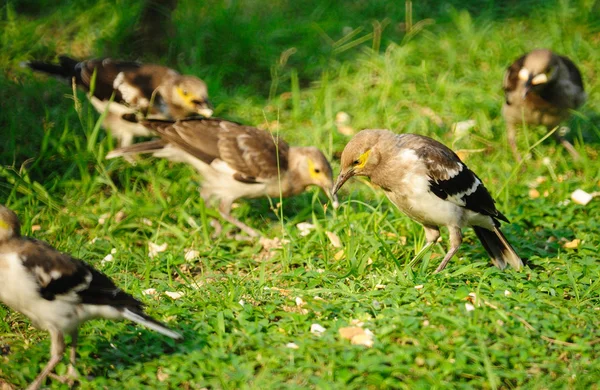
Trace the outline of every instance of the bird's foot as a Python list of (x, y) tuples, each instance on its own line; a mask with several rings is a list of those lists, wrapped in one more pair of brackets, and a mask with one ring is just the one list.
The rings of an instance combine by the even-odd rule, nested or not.
[(221, 234), (223, 229), (221, 224), (218, 220), (214, 219), (213, 218), (210, 222), (210, 226), (214, 229), (214, 231), (211, 236), (214, 239), (218, 238)]
[(59, 375), (52, 373), (49, 374), (49, 377), (61, 383), (66, 384), (70, 386), (73, 386), (78, 380), (80, 376), (74, 366), (70, 365), (69, 366), (67, 372), (65, 375)]

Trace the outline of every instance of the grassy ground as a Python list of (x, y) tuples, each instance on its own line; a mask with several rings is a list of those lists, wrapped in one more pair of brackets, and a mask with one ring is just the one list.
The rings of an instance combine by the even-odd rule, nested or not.
[[(201, 180), (190, 167), (144, 158), (135, 167), (119, 160), (103, 160), (112, 143), (98, 127), (97, 116), (79, 92), (75, 100), (68, 87), (19, 68), (19, 61), (68, 53), (80, 57), (106, 55), (130, 59), (129, 33), (141, 6), (125, 1), (76, 2), (58, 7), (52, 2), (8, 2), (2, 7), (0, 97), (0, 200), (21, 215), (24, 232), (84, 259), (110, 275), (124, 289), (147, 302), (149, 312), (184, 333), (186, 340), (178, 344), (129, 323), (89, 322), (81, 328), (78, 368), (83, 377), (80, 388), (474, 388), (598, 388), (600, 377), (600, 264), (598, 260), (600, 208), (596, 199), (585, 207), (567, 200), (576, 188), (597, 192), (600, 183), (599, 138), (600, 5), (593, 1), (456, 1), (440, 7), (435, 1), (415, 2), (410, 33), (403, 2), (308, 2), (304, 7), (280, 0), (267, 12), (259, 1), (208, 2), (202, 6), (183, 0), (175, 11), (169, 52), (156, 60), (199, 75), (207, 80), (219, 115), (279, 132), (292, 144), (317, 145), (331, 158), (337, 175), (339, 154), (349, 138), (337, 132), (336, 114), (349, 113), (351, 129), (383, 128), (429, 135), (458, 150), (495, 196), (500, 210), (512, 221), (503, 230), (529, 264), (521, 273), (493, 269), (473, 232), (469, 231), (458, 255), (441, 275), (431, 274), (444, 252), (446, 241), (412, 269), (406, 265), (425, 241), (422, 229), (392, 207), (380, 191), (358, 181), (348, 185), (339, 210), (324, 209), (325, 197), (316, 190), (283, 202), (283, 209), (275, 208), (279, 200), (240, 201), (235, 215), (269, 236), (290, 239), (282, 248), (267, 253), (260, 244), (235, 242), (224, 235), (212, 240), (209, 219), (216, 211), (204, 207), (196, 192)], [(516, 165), (507, 148), (500, 111), (502, 100), (501, 83), (505, 67), (524, 51), (547, 46), (571, 57), (581, 68), (590, 100), (568, 124), (583, 161), (576, 164), (550, 139), (534, 147), (524, 165)], [(48, 334), (34, 329), (24, 317), (0, 305), (0, 380), (20, 389), (33, 379), (48, 358)], [(373, 348), (350, 344), (337, 330), (358, 323), (375, 333)], [(525, 152), (545, 134), (532, 128), (520, 134), (520, 148)], [(148, 243), (169, 244), (165, 251), (150, 259)], [(452, 124), (473, 119), (474, 128), (454, 132)], [(316, 229), (302, 237), (296, 223), (311, 222)], [(326, 232), (336, 233), (343, 247), (333, 246)], [(310, 332), (312, 323), (326, 328), (320, 336)], [(176, 300), (163, 294), (168, 291), (185, 294)], [(563, 244), (581, 239), (575, 250)], [(67, 388), (52, 380), (50, 388)], [(114, 261), (102, 261), (112, 250)], [(190, 248), (198, 252), (186, 260)]]

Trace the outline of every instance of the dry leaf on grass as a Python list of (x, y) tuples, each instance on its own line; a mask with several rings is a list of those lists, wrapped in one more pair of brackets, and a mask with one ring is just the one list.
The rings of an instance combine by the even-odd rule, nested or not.
[(199, 257), (200, 253), (199, 251), (191, 249), (185, 249), (184, 257), (186, 261), (190, 261), (195, 259)]
[(533, 199), (539, 198), (540, 196), (540, 194), (538, 190), (534, 188), (531, 188), (528, 193), (530, 198)]
[(149, 288), (141, 292), (145, 295), (155, 295), (157, 292), (157, 290), (153, 288)]
[(259, 238), (259, 243), (264, 247), (262, 248), (266, 251), (270, 251), (276, 249), (280, 249), (282, 248), (284, 244), (288, 244), (290, 241), (287, 239), (281, 239), (278, 237), (271, 239), (264, 237)]
[(169, 374), (165, 373), (162, 371), (162, 367), (159, 367), (156, 374), (157, 379), (159, 382), (163, 382), (169, 378)]
[(333, 247), (337, 248), (341, 248), (342, 246), (342, 244), (340, 238), (335, 233), (327, 231), (326, 234), (330, 241)]
[(473, 311), (475, 310), (475, 306), (470, 303), (465, 303), (465, 308), (467, 312)]
[(576, 238), (571, 241), (569, 241), (563, 244), (563, 247), (567, 249), (574, 249), (578, 248), (581, 243), (581, 240), (577, 238)]
[(168, 245), (167, 243), (159, 244), (161, 245), (152, 242), (148, 242), (148, 256), (151, 258), (157, 257), (158, 253), (164, 252), (167, 249)]
[(368, 347), (372, 347), (374, 342), (373, 339), (373, 333), (368, 329), (364, 329), (360, 327), (344, 327), (339, 329), (339, 333), (342, 338), (350, 340), (353, 345), (362, 345)]
[(345, 252), (343, 249), (339, 251), (334, 255), (334, 259), (337, 261), (338, 261), (342, 260), (345, 256)]

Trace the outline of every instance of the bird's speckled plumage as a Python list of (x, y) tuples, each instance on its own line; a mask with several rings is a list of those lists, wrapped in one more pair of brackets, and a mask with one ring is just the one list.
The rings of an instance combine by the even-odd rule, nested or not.
[(239, 221), (231, 219), (230, 212), (232, 203), (237, 199), (244, 198), (291, 196), (301, 193), (310, 185), (320, 186), (330, 197), (333, 184), (332, 171), (329, 162), (320, 150), (314, 147), (290, 147), (286, 142), (266, 131), (217, 118), (194, 118), (176, 121), (143, 121), (142, 123), (158, 135), (160, 140), (136, 144), (126, 148), (117, 149), (108, 154), (107, 158), (143, 153), (151, 153), (155, 156), (192, 165), (204, 178), (201, 194), (206, 201), (215, 197), (219, 202), (219, 209), (224, 218), (240, 227), (252, 236), (257, 236), (253, 230)]
[[(439, 236), (439, 226), (445, 226), (449, 228), (452, 247), (436, 272), (441, 270), (453, 255), (462, 239), (461, 228), (470, 226), (474, 227), (479, 237), (486, 236), (482, 240), (496, 265), (503, 269), (507, 262), (517, 269), (523, 264), (510, 245), (499, 245), (497, 241), (507, 242), (499, 229), (500, 221), (507, 221), (506, 217), (497, 210), (491, 196), (481, 181), (459, 158), (455, 153), (442, 144), (430, 138), (413, 134), (395, 134), (387, 130), (362, 130), (346, 146), (342, 154), (341, 171), (334, 192), (349, 178), (357, 175), (369, 177), (373, 183), (381, 187), (389, 198), (397, 207), (411, 218), (424, 226), (429, 244), (436, 241)], [(502, 256), (493, 248), (493, 254), (487, 246), (495, 244), (501, 246)], [(499, 237), (490, 244), (486, 231), (492, 232)]]

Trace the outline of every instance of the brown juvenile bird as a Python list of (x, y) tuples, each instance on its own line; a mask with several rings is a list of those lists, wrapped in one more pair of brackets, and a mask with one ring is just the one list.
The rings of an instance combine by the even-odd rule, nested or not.
[(90, 101), (97, 111), (102, 114), (106, 109), (108, 112), (103, 124), (118, 141), (119, 146), (131, 146), (134, 136), (148, 136), (152, 133), (139, 123), (123, 120), (123, 115), (140, 114), (145, 117), (160, 119), (178, 119), (193, 115), (211, 116), (213, 112), (208, 97), (206, 83), (195, 76), (182, 75), (170, 68), (158, 65), (114, 60), (109, 58), (78, 61), (65, 56), (59, 56), (59, 64), (36, 61), (27, 62), (25, 65), (36, 71), (46, 73), (75, 84), (87, 92), (93, 91)]
[(219, 202), (218, 210), (223, 218), (251, 236), (255, 238), (259, 234), (248, 226), (230, 215), (232, 204), (237, 198), (254, 198), (267, 196), (277, 198), (281, 195), (287, 197), (301, 193), (310, 185), (320, 186), (336, 205), (332, 192), (333, 183), (332, 172), (329, 162), (320, 150), (315, 147), (291, 147), (279, 137), (276, 141), (271, 133), (252, 127), (216, 118), (190, 118), (174, 122), (168, 121), (147, 120), (140, 122), (158, 135), (161, 139), (135, 144), (129, 147), (112, 150), (106, 157), (107, 159), (144, 153), (151, 153), (155, 156), (189, 164), (195, 168), (204, 178), (201, 195), (207, 203), (212, 197)]
[(442, 271), (459, 248), (462, 241), (461, 228), (471, 226), (496, 266), (502, 270), (509, 264), (518, 271), (523, 265), (522, 261), (500, 230), (500, 220), (508, 222), (505, 216), (496, 209), (494, 201), (481, 181), (459, 158), (454, 152), (442, 144), (428, 137), (412, 134), (395, 134), (387, 130), (363, 130), (353, 137), (344, 149), (341, 159), (341, 170), (334, 188), (334, 195), (346, 181), (353, 176), (368, 176), (374, 184), (381, 187), (392, 202), (407, 215), (424, 226), (427, 244), (415, 258), (420, 257), (440, 236), (439, 227), (444, 226), (449, 229), (450, 248), (435, 273)]
[(64, 334), (71, 335), (70, 364), (67, 377), (72, 380), (78, 375), (75, 369), (76, 352), (79, 324), (91, 319), (102, 318), (115, 320), (128, 319), (174, 339), (183, 337), (144, 313), (142, 303), (120, 289), (105, 275), (84, 262), (61, 252), (44, 242), (21, 236), (19, 220), (13, 211), (0, 204), (0, 302), (29, 317), (35, 326), (49, 332), (51, 337), (51, 358), (45, 367), (28, 389), (38, 389), (62, 359), (65, 348)]
[[(578, 108), (585, 102), (587, 96), (584, 90), (581, 74), (575, 64), (567, 57), (558, 55), (547, 49), (536, 49), (520, 57), (506, 71), (503, 84), (505, 95), (505, 101), (502, 112), (507, 125), (508, 142), (516, 159), (520, 160), (516, 139), (516, 126), (525, 123), (531, 125), (543, 125), (550, 131), (570, 116), (570, 110)], [(575, 160), (580, 157), (571, 143), (555, 132), (555, 137), (568, 151)]]

